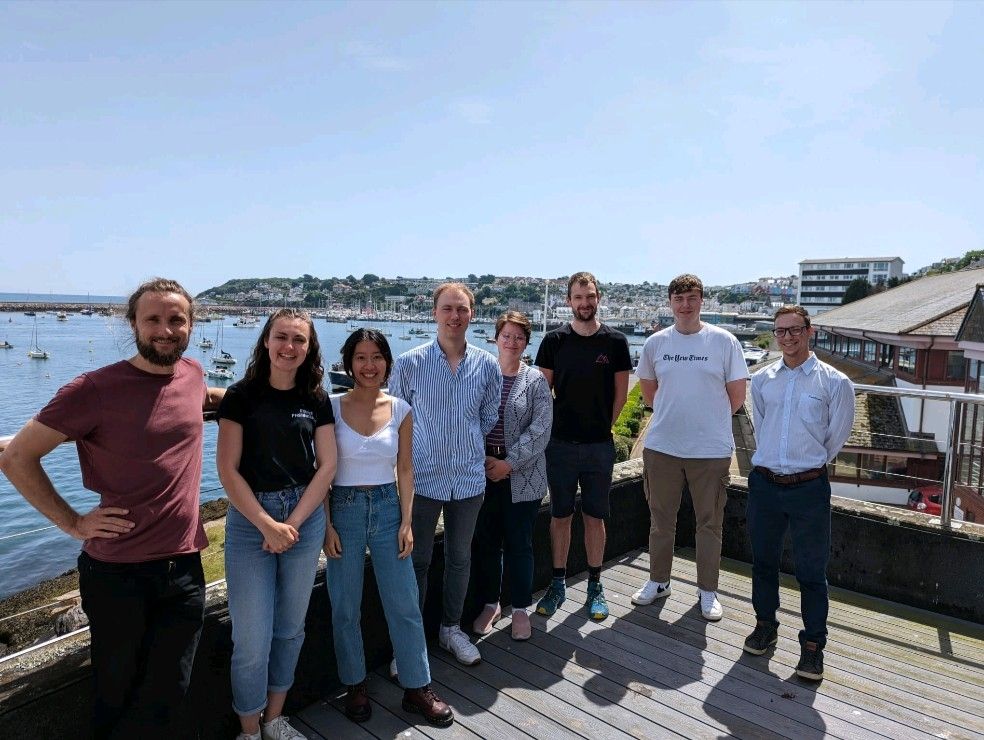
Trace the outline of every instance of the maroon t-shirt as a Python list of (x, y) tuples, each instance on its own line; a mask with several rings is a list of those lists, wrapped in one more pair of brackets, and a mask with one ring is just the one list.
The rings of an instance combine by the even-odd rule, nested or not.
[(176, 364), (174, 375), (153, 374), (138, 369), (126, 360), (83, 374), (64, 386), (35, 418), (38, 422), (68, 436), (76, 442), (84, 486), (100, 495), (101, 506), (128, 508), (127, 518), (135, 523), (133, 530), (116, 538), (91, 538), (82, 545), (86, 553), (99, 560), (114, 562), (141, 562), (199, 551), (209, 544), (200, 521), (199, 507), (203, 438), (202, 411), (206, 393), (201, 365), (184, 357)]

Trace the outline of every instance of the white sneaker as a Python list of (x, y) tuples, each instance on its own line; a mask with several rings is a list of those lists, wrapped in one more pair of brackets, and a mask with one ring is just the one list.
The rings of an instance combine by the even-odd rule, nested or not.
[(261, 731), (254, 734), (250, 734), (242, 732), (237, 735), (235, 740), (262, 740), (261, 735)]
[(261, 728), (262, 740), (307, 740), (307, 738), (290, 725), (286, 716), (281, 715), (272, 720), (268, 723), (264, 723)]
[(390, 663), (388, 672), (390, 680), (394, 681), (398, 681), (398, 672), (396, 660), (397, 659), (393, 658)]
[(666, 597), (671, 593), (670, 582), (660, 582), (651, 580), (647, 580), (643, 586), (631, 596), (631, 603), (638, 605), (647, 605), (652, 604), (655, 600)]
[(458, 625), (449, 626), (441, 625), (439, 635), (439, 645), (453, 654), (458, 662), (468, 666), (477, 664), (482, 659), (479, 650), (462, 631)]
[(723, 615), (723, 610), (715, 591), (707, 591), (698, 589), (700, 606), (703, 617), (709, 621), (719, 621)]

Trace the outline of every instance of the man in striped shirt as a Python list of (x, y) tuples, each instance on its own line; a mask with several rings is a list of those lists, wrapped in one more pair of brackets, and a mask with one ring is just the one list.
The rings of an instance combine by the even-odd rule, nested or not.
[(413, 417), (413, 459), (415, 490), (412, 525), (414, 541), (413, 560), (422, 611), (438, 518), (443, 512), (445, 561), (442, 614), (439, 643), (465, 665), (474, 665), (482, 656), (459, 627), (470, 575), (471, 542), (485, 491), (485, 437), (497, 422), (502, 380), (497, 360), (489, 352), (467, 343), (466, 334), (474, 308), (474, 294), (462, 283), (445, 283), (435, 288), (433, 313), (437, 326), (437, 339), (410, 350), (397, 359), (390, 379), (389, 392), (411, 404)]
[(827, 634), (828, 597), (826, 570), (830, 548), (831, 489), (826, 467), (849, 438), (854, 418), (854, 391), (850, 380), (841, 372), (817, 359), (810, 349), (810, 339), (814, 332), (807, 311), (798, 305), (780, 308), (775, 315), (773, 332), (784, 358), (753, 375), (751, 385), (757, 449), (752, 458), (753, 469), (748, 477), (747, 520), (753, 555), (752, 599), (757, 619), (756, 627), (743, 644), (746, 652), (760, 656), (777, 643), (780, 561), (785, 530), (790, 529), (795, 573), (801, 592), (800, 605), (805, 628), (799, 634), (801, 656), (795, 670), (800, 677), (820, 681), (823, 673), (823, 651)]

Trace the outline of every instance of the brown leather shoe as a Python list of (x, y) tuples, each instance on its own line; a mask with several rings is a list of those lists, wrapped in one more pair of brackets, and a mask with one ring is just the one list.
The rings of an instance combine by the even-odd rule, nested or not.
[(344, 711), (346, 716), (351, 720), (359, 723), (364, 722), (370, 719), (372, 711), (370, 702), (368, 697), (367, 684), (364, 679), (361, 683), (348, 686), (345, 700)]
[(405, 711), (423, 715), (427, 722), (438, 727), (447, 727), (453, 723), (454, 717), (452, 710), (432, 689), (430, 685), (415, 689), (406, 689), (403, 697), (402, 706)]

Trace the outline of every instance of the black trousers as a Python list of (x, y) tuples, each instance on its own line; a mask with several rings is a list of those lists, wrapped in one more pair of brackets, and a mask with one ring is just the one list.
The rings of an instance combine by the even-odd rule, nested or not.
[(83, 609), (89, 618), (94, 685), (93, 736), (97, 738), (137, 738), (144, 739), (170, 737), (169, 730), (179, 711), (188, 688), (195, 654), (202, 628), (204, 611), (204, 577), (199, 553), (140, 563), (110, 563), (96, 560), (83, 552), (79, 558), (79, 580)]

